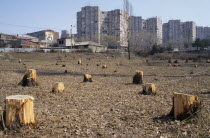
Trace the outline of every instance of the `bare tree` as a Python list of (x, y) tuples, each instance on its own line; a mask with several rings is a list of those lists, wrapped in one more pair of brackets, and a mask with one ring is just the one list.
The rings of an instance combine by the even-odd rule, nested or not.
[(149, 52), (147, 51), (151, 50), (152, 46), (156, 44), (157, 40), (156, 36), (155, 35), (155, 34), (149, 32), (143, 31), (139, 31), (138, 33), (131, 35), (129, 42), (130, 42), (130, 50), (135, 51), (140, 51)]
[(125, 19), (127, 19), (126, 23), (127, 21), (127, 26), (126, 24), (127, 28), (125, 29), (127, 29), (126, 33), (127, 31), (127, 38), (126, 38), (128, 46), (128, 59), (131, 59), (130, 52), (130, 41), (129, 43), (130, 38), (131, 34), (130, 36), (130, 31), (128, 26), (129, 22), (129, 16), (132, 16), (133, 12), (133, 8), (131, 2), (130, 4), (129, 0), (124, 0), (123, 7), (124, 5), (124, 10), (127, 14), (124, 15), (126, 16)]

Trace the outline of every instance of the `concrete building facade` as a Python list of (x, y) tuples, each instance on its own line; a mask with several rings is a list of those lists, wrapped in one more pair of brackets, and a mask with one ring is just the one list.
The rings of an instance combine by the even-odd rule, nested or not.
[(100, 39), (101, 21), (101, 12), (99, 8), (100, 7), (94, 6), (85, 6), (87, 7), (82, 7), (82, 10), (79, 12), (77, 12), (77, 29), (78, 37), (87, 39), (89, 41), (93, 41), (99, 43), (100, 43)]
[(61, 33), (61, 38), (66, 38), (70, 37), (70, 34), (68, 30), (62, 30)]
[(144, 19), (140, 16), (130, 16), (129, 19), (129, 28), (131, 35), (132, 36), (136, 36), (141, 33), (141, 32), (146, 31), (146, 23)]
[[(168, 23), (164, 23), (163, 26), (163, 42), (165, 43), (181, 41), (183, 40), (184, 41), (191, 42), (195, 41), (195, 40), (198, 35), (198, 33), (196, 37), (196, 31), (198, 28), (196, 30), (196, 25), (195, 22), (190, 21), (184, 22), (179, 21), (181, 20), (169, 20)], [(199, 28), (200, 32), (202, 32), (202, 29)]]
[(147, 32), (149, 32), (153, 34), (155, 34), (156, 38), (157, 44), (162, 44), (163, 39), (163, 35), (162, 30), (163, 32), (162, 26), (162, 22), (161, 18), (157, 17), (152, 17), (154, 18), (150, 18), (146, 20), (146, 28)]
[(174, 41), (178, 41), (183, 38), (183, 33), (182, 22), (179, 20), (169, 20), (168, 23), (164, 23), (163, 26), (163, 42), (166, 43)]
[(205, 38), (204, 35), (204, 27), (200, 26), (197, 26), (196, 29), (196, 38), (204, 39)]
[(210, 39), (210, 27), (204, 27), (204, 38), (206, 39)]
[(114, 36), (116, 37), (119, 44), (119, 46), (128, 46), (128, 40), (127, 42), (128, 36), (128, 14), (122, 10), (116, 9), (118, 10), (109, 11), (107, 15), (108, 19), (108, 35), (110, 36)]
[(162, 30), (163, 28), (163, 43), (165, 43), (169, 42), (169, 24), (168, 23), (164, 23), (163, 26)]
[(78, 37), (80, 38), (84, 38), (89, 41), (93, 41), (99, 43), (100, 45), (102, 36), (107, 36), (107, 35), (116, 37), (119, 44), (119, 46), (127, 46), (127, 40), (128, 18), (127, 13), (121, 10), (106, 11), (102, 11), (96, 6), (87, 6), (82, 8), (82, 10), (77, 13), (77, 27)]
[(183, 38), (188, 41), (191, 42), (195, 41), (196, 39), (196, 23), (192, 21), (186, 21), (188, 22), (184, 22), (182, 28), (183, 26)]
[(205, 39), (210, 39), (210, 27), (197, 26), (196, 29), (196, 38)]

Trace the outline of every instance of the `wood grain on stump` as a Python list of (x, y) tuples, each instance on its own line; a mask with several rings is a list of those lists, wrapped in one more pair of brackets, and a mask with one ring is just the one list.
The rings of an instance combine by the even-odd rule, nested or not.
[(143, 71), (137, 71), (133, 78), (133, 84), (143, 84)]
[(20, 126), (24, 125), (35, 124), (34, 111), (34, 102), (33, 104), (34, 98), (32, 96), (26, 95), (12, 95), (14, 96), (10, 96), (6, 97), (6, 125), (8, 128)]
[(174, 93), (173, 96), (173, 106), (170, 114), (172, 114), (175, 120), (182, 120), (194, 114), (198, 109), (200, 105), (200, 101), (198, 100), (198, 96), (189, 95), (180, 93)]
[(102, 68), (103, 69), (107, 68), (107, 65), (103, 65)]
[(92, 76), (88, 74), (84, 74), (84, 78), (83, 82), (92, 82)]
[(143, 90), (142, 93), (145, 94), (154, 94), (154, 96), (157, 92), (156, 85), (151, 83), (147, 83), (143, 86)]
[(37, 73), (35, 69), (30, 69), (28, 70), (27, 70), (22, 80), (19, 84), (23, 86), (38, 86), (37, 77)]
[(63, 82), (58, 82), (54, 84), (52, 90), (52, 92), (56, 92), (57, 94), (57, 92), (61, 93), (64, 92), (65, 89), (64, 84)]
[(78, 64), (82, 64), (82, 61), (80, 60), (78, 60)]

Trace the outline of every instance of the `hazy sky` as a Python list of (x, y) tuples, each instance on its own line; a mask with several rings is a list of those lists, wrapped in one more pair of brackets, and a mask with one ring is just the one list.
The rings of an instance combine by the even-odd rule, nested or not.
[[(101, 10), (106, 11), (116, 9), (123, 9), (123, 0), (0, 0), (0, 33), (19, 34), (24, 34), (29, 32), (38, 31), (44, 29), (52, 29), (59, 32), (63, 29), (68, 29), (69, 31), (71, 25), (76, 25), (76, 12), (80, 10), (84, 6), (99, 6)], [(180, 19), (183, 21), (195, 21), (197, 25), (202, 26), (210, 26), (210, 0), (130, 0), (133, 6), (133, 12), (135, 16), (141, 16), (146, 19), (150, 17), (157, 16), (161, 17), (164, 23), (171, 19)], [(73, 28), (74, 32), (76, 31), (76, 28)]]

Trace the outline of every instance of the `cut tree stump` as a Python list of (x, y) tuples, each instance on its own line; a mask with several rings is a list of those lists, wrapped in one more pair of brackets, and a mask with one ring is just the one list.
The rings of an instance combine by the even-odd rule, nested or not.
[(26, 95), (14, 95), (6, 97), (6, 127), (10, 128), (14, 128), (19, 127), (25, 125), (33, 125), (35, 124), (34, 111), (34, 102), (33, 104), (34, 98), (32, 96)]
[(143, 85), (143, 89), (142, 94), (149, 94), (147, 95), (151, 94), (154, 94), (154, 96), (157, 92), (156, 85), (151, 83), (145, 83), (147, 84)]
[(84, 78), (83, 82), (92, 82), (92, 76), (88, 74), (84, 74)]
[(106, 67), (108, 66), (104, 64), (102, 67), (102, 69), (108, 68)]
[(137, 71), (133, 78), (133, 84), (143, 84), (143, 71)]
[(52, 92), (59, 93), (65, 92), (63, 91), (65, 90), (64, 83), (62, 82), (58, 82), (54, 84), (52, 90)]
[(82, 61), (80, 60), (78, 60), (78, 64), (82, 64)]
[(22, 80), (19, 84), (23, 86), (38, 86), (37, 78), (37, 74), (35, 69), (30, 69), (28, 70), (27, 70)]
[(177, 120), (182, 120), (187, 118), (195, 114), (198, 109), (200, 106), (200, 101), (198, 100), (198, 96), (189, 95), (180, 93), (174, 93), (173, 96), (173, 106), (171, 111), (170, 114), (173, 115), (174, 119)]

